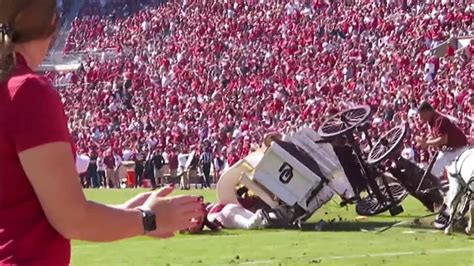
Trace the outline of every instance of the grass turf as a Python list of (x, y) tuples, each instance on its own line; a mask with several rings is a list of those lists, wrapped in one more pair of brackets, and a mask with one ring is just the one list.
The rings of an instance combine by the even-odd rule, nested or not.
[[(158, 240), (142, 237), (105, 244), (90, 243), (78, 241), (73, 242), (72, 265), (398, 265), (474, 265), (474, 240), (460, 233), (449, 236), (443, 235), (441, 231), (434, 230), (429, 227), (430, 218), (424, 219), (421, 224), (408, 223), (402, 226), (395, 227), (382, 233), (377, 233), (377, 229), (401, 221), (411, 221), (417, 217), (429, 214), (421, 204), (409, 196), (403, 203), (405, 212), (394, 218), (385, 214), (363, 220), (355, 221), (356, 215), (353, 205), (346, 208), (339, 207), (336, 201), (332, 201), (316, 212), (310, 222), (323, 220), (328, 221), (335, 219), (335, 222), (328, 224), (322, 231), (312, 230), (305, 231), (293, 230), (271, 230), (253, 231), (225, 230), (218, 233), (204, 232), (197, 235), (181, 235), (169, 240)], [(90, 190), (86, 192), (89, 199), (105, 203), (121, 203), (142, 190)], [(207, 201), (215, 201), (215, 190), (196, 190), (184, 193), (204, 195)]]

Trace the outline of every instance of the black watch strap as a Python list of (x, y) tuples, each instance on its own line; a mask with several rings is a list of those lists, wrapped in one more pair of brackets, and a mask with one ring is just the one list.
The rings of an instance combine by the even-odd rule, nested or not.
[(136, 208), (142, 213), (142, 217), (144, 232), (145, 234), (152, 231), (155, 231), (157, 227), (156, 224), (156, 217), (155, 213), (149, 210), (145, 210), (141, 208)]

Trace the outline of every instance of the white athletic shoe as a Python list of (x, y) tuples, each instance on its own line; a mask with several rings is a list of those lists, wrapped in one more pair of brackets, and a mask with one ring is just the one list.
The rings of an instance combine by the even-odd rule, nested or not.
[(260, 208), (251, 219), (250, 226), (249, 224), (249, 229), (261, 229), (265, 228), (266, 225), (268, 225), (268, 223), (264, 217), (263, 212)]
[(445, 214), (439, 213), (441, 214), (438, 214), (433, 223), (434, 228), (438, 229), (442, 229), (446, 228), (447, 224), (449, 220), (449, 216), (443, 215)]

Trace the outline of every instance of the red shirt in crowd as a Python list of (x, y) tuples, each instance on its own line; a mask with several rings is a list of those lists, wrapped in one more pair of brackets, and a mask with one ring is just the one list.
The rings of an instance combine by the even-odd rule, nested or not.
[(232, 153), (228, 155), (228, 163), (229, 167), (232, 166), (239, 161), (239, 157), (236, 154)]
[(174, 152), (172, 152), (169, 157), (168, 162), (169, 168), (172, 170), (174, 170), (178, 169), (178, 158), (176, 153)]
[(466, 146), (468, 143), (467, 138), (463, 132), (446, 117), (438, 113), (436, 113), (433, 119), (429, 123), (431, 127), (432, 133), (437, 137), (447, 134), (448, 138), (448, 142), (446, 146), (449, 148), (458, 148)]
[(36, 75), (27, 65), (25, 59), (17, 53), (17, 66), (11, 78), (7, 81), (0, 84), (0, 237), (0, 265), (28, 265), (33, 266), (68, 265), (70, 260), (70, 242), (57, 232), (49, 223), (32, 186), (27, 177), (20, 162), (18, 154), (22, 152), (41, 145), (56, 142), (72, 142), (67, 126), (67, 121), (61, 101), (59, 96), (47, 80)]
[(116, 165), (115, 164), (115, 159), (113, 155), (108, 155), (104, 157), (104, 164), (106, 165), (107, 169), (114, 169)]

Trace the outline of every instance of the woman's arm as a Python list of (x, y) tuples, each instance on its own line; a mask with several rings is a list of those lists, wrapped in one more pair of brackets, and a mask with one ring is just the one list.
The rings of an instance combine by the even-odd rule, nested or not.
[[(12, 102), (8, 110), (11, 114), (7, 129), (14, 145), (23, 169), (31, 184), (49, 222), (59, 233), (68, 238), (95, 241), (111, 241), (136, 236), (144, 233), (144, 229), (140, 211), (110, 207), (87, 201), (82, 191), (75, 165), (70, 142), (71, 138), (68, 129), (63, 107), (58, 94), (49, 84), (39, 77), (32, 77), (25, 80), (12, 97)], [(164, 197), (173, 189), (154, 191), (141, 206), (151, 209), (156, 215), (157, 230), (147, 234), (156, 237), (171, 236), (174, 232), (194, 226), (190, 219), (202, 216), (202, 204), (197, 197), (186, 196), (174, 197)]]
[[(19, 153), (19, 157), (24, 170), (32, 185), (50, 224), (61, 234), (66, 238), (100, 242), (107, 242), (142, 235), (144, 231), (141, 212), (135, 209), (125, 209), (125, 207), (136, 207), (140, 202), (132, 199), (132, 205), (112, 207), (93, 202), (87, 201), (81, 188), (74, 164), (70, 143), (56, 142), (35, 147)], [(202, 215), (201, 203), (197, 197), (185, 196), (162, 198), (172, 191), (172, 187), (163, 193), (159, 191), (151, 193), (146, 199), (139, 200), (146, 203), (140, 205), (151, 208), (156, 215), (157, 230), (148, 235), (156, 237), (167, 237), (172, 236), (174, 232), (192, 227), (195, 222), (191, 220)]]
[(32, 185), (47, 217), (51, 225), (66, 238), (94, 241), (112, 241), (137, 236), (144, 233), (140, 211), (115, 208), (87, 201), (81, 188), (79, 178), (75, 170), (70, 145), (66, 143), (53, 143), (33, 148), (20, 153), (19, 155), (22, 166)]

